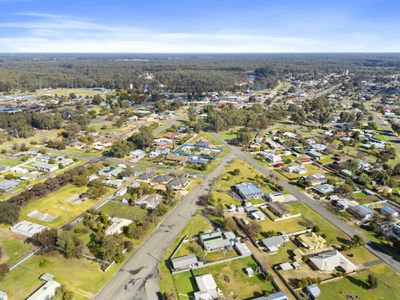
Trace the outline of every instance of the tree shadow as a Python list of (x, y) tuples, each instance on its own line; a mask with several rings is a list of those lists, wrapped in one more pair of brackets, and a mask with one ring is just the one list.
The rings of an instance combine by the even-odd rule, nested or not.
[(368, 289), (369, 287), (367, 283), (366, 282), (352, 276), (348, 276), (347, 279), (352, 283), (358, 286), (363, 288), (364, 289)]

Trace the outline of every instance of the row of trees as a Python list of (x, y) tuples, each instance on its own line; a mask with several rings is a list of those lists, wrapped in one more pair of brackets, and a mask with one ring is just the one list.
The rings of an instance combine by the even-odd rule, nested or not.
[(79, 166), (79, 167), (69, 170), (55, 177), (49, 178), (43, 183), (39, 183), (35, 185), (30, 189), (24, 191), (17, 195), (10, 198), (6, 201), (0, 203), (0, 223), (9, 224), (15, 224), (18, 220), (20, 207), (30, 201), (44, 196), (59, 189), (69, 183), (72, 183), (75, 177), (85, 173), (86, 169), (84, 166)]

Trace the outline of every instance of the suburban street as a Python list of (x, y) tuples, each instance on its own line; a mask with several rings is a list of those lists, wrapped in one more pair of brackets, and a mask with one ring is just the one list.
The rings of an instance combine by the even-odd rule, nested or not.
[[(391, 255), (377, 248), (375, 244), (356, 229), (350, 225), (342, 221), (326, 209), (320, 205), (317, 201), (312, 199), (291, 185), (286, 181), (277, 179), (277, 182), (285, 188), (288, 192), (294, 196), (300, 201), (305, 204), (338, 228), (340, 230), (349, 236), (358, 235), (362, 237), (366, 243), (366, 248), (372, 253), (378, 257), (379, 259), (397, 272), (400, 272), (400, 262), (392, 258)], [(242, 151), (238, 148), (227, 144), (230, 148), (235, 157), (243, 158), (242, 159), (267, 176), (274, 174), (272, 171), (268, 170), (261, 164)], [(223, 138), (219, 135), (220, 138)]]
[(94, 299), (101, 300), (117, 299), (119, 300), (142, 299), (159, 299), (159, 290), (157, 282), (158, 278), (158, 265), (164, 253), (167, 249), (174, 241), (196, 211), (198, 198), (205, 193), (211, 183), (224, 169), (227, 163), (234, 157), (231, 153), (223, 158), (218, 166), (210, 173), (206, 175), (202, 183), (189, 192), (175, 208), (168, 215), (118, 272), (106, 285)]

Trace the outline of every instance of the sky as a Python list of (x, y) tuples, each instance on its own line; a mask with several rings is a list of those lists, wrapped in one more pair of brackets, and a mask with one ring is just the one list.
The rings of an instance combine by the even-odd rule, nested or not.
[(400, 52), (400, 1), (396, 0), (218, 0), (111, 0), (0, 0), (0, 52), (121, 53), (252, 53), (303, 52)]

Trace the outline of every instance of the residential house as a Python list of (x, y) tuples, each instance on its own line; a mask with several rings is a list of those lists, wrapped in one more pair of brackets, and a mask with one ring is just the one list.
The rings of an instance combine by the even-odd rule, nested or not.
[(272, 202), (281, 202), (285, 201), (285, 198), (283, 194), (279, 192), (272, 192), (274, 193), (270, 193), (266, 195), (267, 199)]
[(303, 174), (307, 172), (307, 168), (302, 164), (294, 164), (296, 165), (291, 165), (286, 167), (285, 170), (290, 173), (292, 173)]
[(98, 172), (98, 175), (101, 176), (105, 177), (109, 179), (112, 177), (116, 177), (125, 170), (125, 167), (121, 166), (113, 167), (115, 166), (109, 166), (102, 169)]
[(159, 175), (152, 179), (152, 183), (155, 184), (161, 184), (165, 185), (169, 183), (174, 177), (170, 175), (166, 174), (164, 175)]
[(196, 276), (195, 279), (196, 283), (199, 290), (199, 291), (195, 292), (194, 295), (195, 300), (214, 300), (219, 299), (223, 296), (222, 292), (217, 286), (211, 274), (204, 274), (206, 275)]
[(214, 231), (210, 232), (200, 233), (199, 238), (200, 243), (204, 248), (207, 251), (214, 251), (223, 250), (227, 248), (231, 248), (231, 246), (230, 241), (224, 238), (222, 232), (220, 231)]
[(348, 212), (358, 219), (362, 221), (369, 220), (373, 218), (375, 214), (375, 212), (364, 205), (357, 205), (355, 206), (350, 206), (347, 210)]
[(313, 189), (314, 191), (323, 196), (324, 196), (328, 195), (332, 193), (336, 190), (335, 186), (328, 184), (322, 184), (320, 185), (314, 186)]
[(239, 242), (235, 242), (234, 245), (234, 247), (237, 253), (241, 256), (249, 256), (253, 253), (251, 251), (245, 243)]
[(136, 205), (140, 207), (144, 206), (145, 208), (149, 210), (153, 210), (157, 208), (157, 206), (161, 203), (162, 199), (162, 196), (158, 194), (154, 193), (155, 194), (150, 194), (142, 196), (140, 199), (135, 202)]
[(132, 222), (132, 220), (121, 218), (113, 217), (109, 220), (112, 222), (110, 226), (107, 229), (105, 233), (108, 235), (118, 234), (122, 233), (124, 227), (125, 227), (131, 224)]
[(140, 160), (142, 159), (146, 156), (146, 152), (140, 149), (135, 149), (137, 150), (134, 150), (129, 153), (130, 155), (131, 156), (136, 159)]
[(149, 182), (153, 180), (157, 175), (156, 173), (152, 172), (146, 172), (141, 174), (140, 174), (137, 179), (137, 181)]
[(290, 216), (291, 216), (291, 214), (289, 210), (282, 204), (278, 202), (272, 202), (268, 204), (269, 211), (270, 210), (276, 215), (280, 218), (286, 218)]
[(57, 164), (50, 164), (46, 162), (43, 162), (39, 161), (31, 165), (31, 167), (41, 172), (53, 172), (60, 168), (58, 166)]
[(384, 205), (380, 210), (381, 214), (387, 217), (393, 218), (397, 218), (399, 215), (398, 211), (397, 211), (391, 207), (387, 205)]
[(105, 184), (109, 186), (114, 188), (118, 188), (123, 184), (123, 180), (122, 179), (118, 179), (112, 180), (113, 179), (109, 179), (105, 181)]
[(254, 183), (241, 183), (235, 185), (235, 189), (237, 192), (242, 198), (246, 200), (255, 199), (261, 199), (264, 193), (258, 185)]
[(353, 263), (337, 250), (331, 250), (319, 253), (316, 255), (309, 258), (309, 263), (317, 269), (324, 272), (332, 272), (336, 270), (336, 269), (340, 269), (346, 272), (346, 273), (351, 272), (357, 269), (357, 268)]
[(170, 261), (172, 268), (174, 271), (190, 269), (196, 267), (200, 266), (204, 263), (198, 261), (197, 257), (195, 255), (191, 254), (192, 255), (188, 255), (180, 257), (175, 258), (171, 258)]
[(0, 182), (0, 190), (4, 192), (8, 191), (14, 188), (19, 185), (19, 183), (18, 181), (14, 179), (9, 179), (11, 180), (5, 180)]
[(267, 160), (273, 163), (277, 163), (282, 162), (282, 159), (280, 155), (278, 155), (271, 153), (266, 153), (268, 154), (264, 155)]
[(186, 188), (190, 183), (190, 181), (183, 177), (179, 177), (175, 178), (167, 184), (175, 190), (181, 190)]
[(325, 175), (320, 173), (315, 173), (317, 174), (310, 175), (304, 178), (305, 181), (308, 185), (313, 186), (324, 184), (328, 182), (328, 181)]
[(165, 158), (165, 160), (171, 162), (176, 163), (181, 165), (185, 164), (188, 160), (189, 158), (188, 156), (184, 156), (178, 155), (172, 153), (168, 153)]
[(275, 252), (278, 251), (279, 247), (280, 247), (288, 241), (290, 240), (284, 235), (277, 235), (279, 236), (274, 236), (267, 238), (262, 239), (261, 242), (262, 245), (267, 248), (267, 250), (271, 252)]
[(307, 285), (306, 290), (307, 294), (309, 295), (311, 299), (315, 299), (319, 297), (321, 294), (321, 292), (317, 284), (313, 284), (308, 286)]

